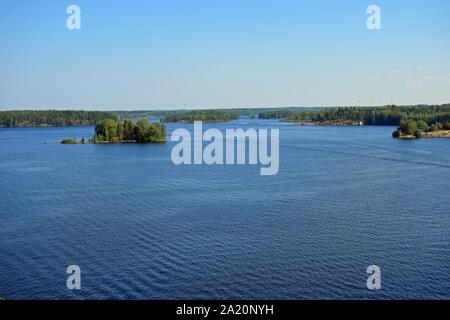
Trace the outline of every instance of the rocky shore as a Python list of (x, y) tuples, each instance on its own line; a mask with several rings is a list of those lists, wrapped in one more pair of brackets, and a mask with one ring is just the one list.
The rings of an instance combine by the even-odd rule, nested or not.
[(423, 134), (419, 137), (417, 137), (413, 135), (403, 135), (396, 138), (403, 139), (411, 139), (430, 138), (450, 138), (450, 130), (440, 130), (436, 131), (433, 131), (422, 133)]

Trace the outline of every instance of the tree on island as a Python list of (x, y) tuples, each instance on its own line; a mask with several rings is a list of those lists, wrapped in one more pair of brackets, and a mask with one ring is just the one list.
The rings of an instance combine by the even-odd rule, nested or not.
[[(400, 120), (400, 125), (398, 129), (392, 133), (393, 138), (398, 138), (402, 136), (409, 136), (414, 135), (415, 137), (419, 137), (422, 135), (422, 131), (420, 130), (417, 122), (412, 120)], [(425, 122), (425, 129), (423, 130), (427, 130), (427, 126)], [(423, 127), (423, 123), (420, 123), (420, 126)]]
[(123, 136), (124, 140), (133, 140), (134, 138), (134, 129), (135, 125), (134, 124), (131, 120), (128, 119), (124, 121), (123, 128), (124, 126)]
[(154, 143), (159, 142), (166, 142), (166, 127), (164, 122), (154, 122), (150, 125), (146, 119), (142, 118), (137, 121), (136, 126), (131, 120), (119, 121), (108, 119), (98, 122), (95, 126), (95, 134), (93, 138), (93, 142), (120, 142), (122, 141), (150, 142)]
[(437, 122), (435, 123), (434, 123), (430, 126), (429, 131), (438, 131), (442, 129), (443, 129), (443, 127), (441, 123)]
[(428, 130), (428, 124), (423, 120), (419, 120), (418, 122), (417, 120), (417, 125), (418, 129), (423, 130), (421, 131), (427, 132)]
[(443, 130), (450, 130), (450, 122), (446, 122), (445, 124), (438, 123), (440, 122), (432, 123), (429, 127), (426, 122), (421, 120), (417, 121), (409, 120), (401, 120), (398, 129), (393, 132), (392, 135), (395, 138), (399, 138), (405, 136), (409, 137), (413, 136), (417, 138), (422, 137), (423, 133), (432, 132)]
[(416, 121), (410, 120), (401, 120), (399, 130), (405, 135), (410, 135), (414, 134), (415, 131), (418, 130), (418, 126)]

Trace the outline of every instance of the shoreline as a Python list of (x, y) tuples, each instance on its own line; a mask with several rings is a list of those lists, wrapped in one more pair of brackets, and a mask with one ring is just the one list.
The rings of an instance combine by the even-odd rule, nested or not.
[(7, 126), (0, 126), (0, 128), (12, 128), (10, 129), (17, 128), (54, 128), (73, 127), (94, 126), (96, 125), (94, 124), (77, 124), (61, 126), (55, 125), (43, 124), (39, 124), (41, 125), (30, 125), (12, 126), (13, 127)]
[(333, 122), (305, 122), (289, 120), (280, 120), (280, 122), (286, 122), (288, 123), (284, 125), (287, 126), (366, 126), (364, 123), (360, 122), (353, 121)]
[(151, 144), (166, 143), (168, 139), (164, 139), (164, 140), (149, 142), (140, 142), (136, 140), (131, 140), (111, 141), (87, 141), (83, 142), (79, 141), (63, 142), (59, 142), (59, 144), (125, 144), (132, 143)]
[(450, 138), (450, 130), (441, 130), (437, 131), (432, 131), (424, 133), (419, 137), (417, 137), (413, 135), (405, 135), (398, 137), (395, 138), (400, 139), (412, 139), (431, 138)]
[(167, 123), (177, 123), (192, 124), (197, 121), (201, 121), (203, 123), (228, 123), (234, 121), (232, 120), (228, 121), (218, 120), (192, 120), (194, 121), (188, 120), (180, 120), (176, 121), (164, 121)]

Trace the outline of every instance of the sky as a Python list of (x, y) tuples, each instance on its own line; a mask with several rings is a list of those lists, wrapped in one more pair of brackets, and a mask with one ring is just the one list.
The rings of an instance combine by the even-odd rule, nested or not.
[[(100, 110), (189, 109), (251, 107), (380, 105), (392, 104), (404, 105), (450, 103), (450, 0), (388, 0), (296, 1), (234, 0), (144, 0), (113, 1), (95, 0), (1, 0), (0, 5), (0, 110), (25, 109), (77, 109)], [(81, 30), (68, 30), (66, 8), (75, 4), (81, 9)], [(365, 12), (369, 5), (378, 5), (381, 13), (381, 30), (368, 30), (366, 23), (370, 15)]]

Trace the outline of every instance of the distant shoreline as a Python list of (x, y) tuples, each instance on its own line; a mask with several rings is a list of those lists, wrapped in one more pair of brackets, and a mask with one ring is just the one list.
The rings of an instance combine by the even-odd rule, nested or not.
[[(181, 120), (177, 121), (173, 121), (173, 123), (184, 123), (188, 124), (193, 123), (196, 121), (201, 121), (203, 123), (226, 123), (234, 121), (232, 120)], [(170, 123), (170, 121), (168, 121), (166, 122)]]
[(284, 125), (287, 126), (366, 126), (362, 122), (350, 121), (335, 122), (331, 121), (327, 122), (302, 122), (291, 120), (280, 120), (280, 122), (291, 122), (287, 124)]
[(0, 126), (0, 128), (54, 128), (73, 127), (84, 127), (93, 126), (96, 124), (77, 124), (60, 126), (56, 125), (40, 124), (38, 125), (16, 125), (11, 127), (9, 126)]

